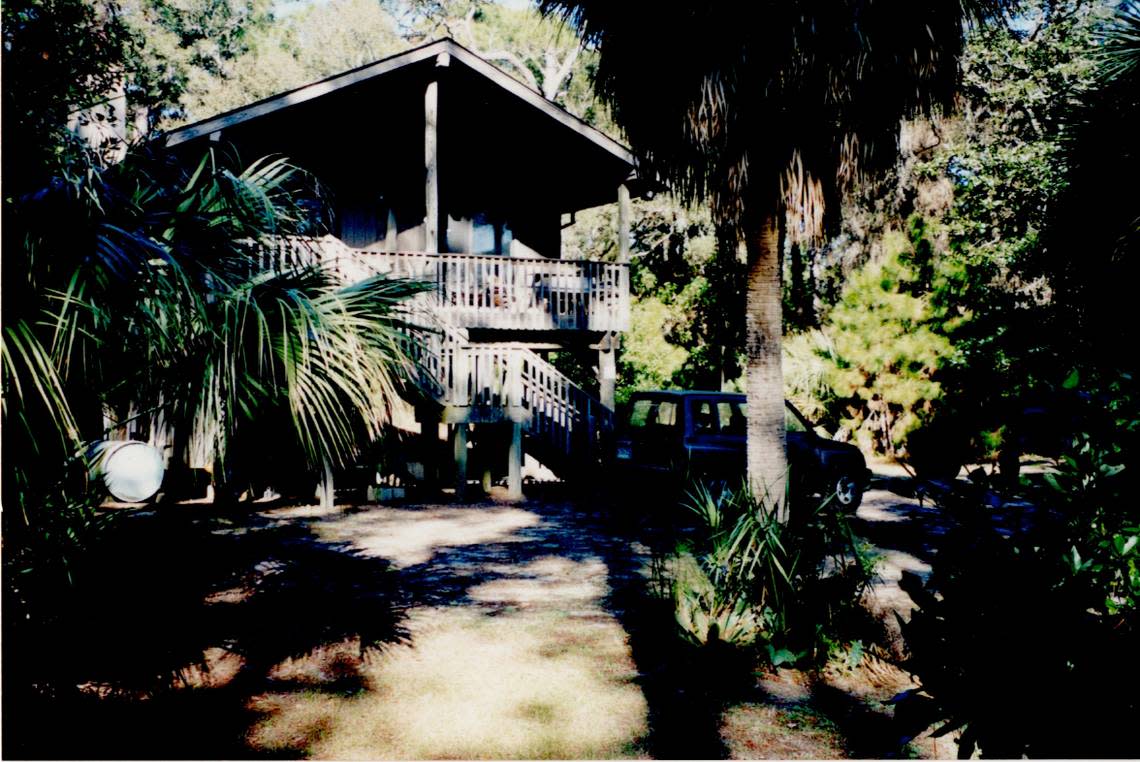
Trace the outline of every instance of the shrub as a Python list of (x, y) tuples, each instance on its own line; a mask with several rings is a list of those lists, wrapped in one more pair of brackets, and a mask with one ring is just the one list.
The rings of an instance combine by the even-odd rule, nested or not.
[(833, 309), (827, 333), (832, 351), (821, 355), (827, 361), (826, 384), (834, 396), (842, 432), (868, 450), (893, 454), (905, 446), (907, 436), (921, 425), (922, 417), (943, 394), (937, 372), (957, 357), (949, 336), (959, 318), (953, 317), (936, 295), (955, 275), (937, 267), (920, 217), (911, 220), (910, 237), (897, 232), (885, 235), (883, 258), (868, 264), (848, 281), (839, 304)]
[(696, 536), (680, 544), (669, 566), (677, 621), (686, 640), (703, 645), (719, 640), (736, 646), (756, 646), (768, 661), (776, 664), (806, 659), (814, 662), (826, 656), (856, 631), (860, 599), (873, 571), (873, 563), (863, 552), (841, 511), (833, 510), (827, 500), (786, 524), (779, 522), (768, 505), (745, 488), (715, 493), (697, 484), (687, 506), (701, 520)]
[(902, 628), (910, 654), (908, 665), (923, 687), (899, 696), (898, 713), (906, 737), (938, 722), (937, 735), (960, 731), (959, 754), (968, 757), (977, 749), (986, 757), (1048, 756), (1057, 757), (1135, 756), (1136, 746), (1125, 729), (1137, 715), (1136, 682), (1140, 675), (1135, 649), (1138, 620), (1136, 602), (1140, 586), (1140, 516), (1134, 500), (1136, 481), (1134, 440), (1140, 425), (1140, 413), (1129, 379), (1112, 384), (1110, 398), (1096, 404), (1106, 415), (1098, 422), (1089, 416), (1090, 431), (1078, 436), (1049, 479), (1053, 491), (1040, 494), (1043, 505), (1021, 520), (1022, 527), (1007, 537), (997, 531), (989, 510), (976, 495), (950, 505), (959, 525), (942, 539), (927, 584), (907, 577), (905, 587), (920, 608)]
[(829, 383), (829, 368), (835, 364), (834, 352), (827, 337), (822, 331), (813, 330), (785, 337), (782, 345), (785, 394), (809, 421), (820, 423), (830, 430), (834, 430), (836, 407), (834, 394)]

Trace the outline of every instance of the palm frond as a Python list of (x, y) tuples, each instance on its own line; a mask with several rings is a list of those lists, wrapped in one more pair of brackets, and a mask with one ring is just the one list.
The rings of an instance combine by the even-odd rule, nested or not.
[(1099, 65), (1098, 75), (1102, 82), (1111, 82), (1121, 80), (1135, 80), (1140, 67), (1140, 3), (1135, 0), (1127, 0), (1118, 6), (1112, 20), (1102, 28), (1100, 35), (1100, 46), (1095, 52)]
[(45, 432), (41, 426), (41, 419), (45, 418), (59, 437), (60, 452), (73, 453), (80, 445), (80, 433), (69, 403), (63, 384), (49, 350), (42, 345), (33, 327), (24, 321), (19, 321), (12, 325), (5, 326), (0, 337), (0, 353), (3, 365), (3, 416), (7, 423), (11, 416), (24, 432), (27, 440), (37, 450)]
[[(805, 0), (766, 5), (759, 19), (750, 5), (722, 1), (685, 4), (660, 11), (634, 3), (614, 3), (601, 0), (540, 0), (541, 12), (564, 19), (600, 54), (594, 84), (649, 170), (661, 176), (685, 199), (709, 199), (721, 220), (739, 221), (781, 196), (780, 178), (794, 161), (797, 167), (784, 187), (785, 202), (819, 207), (836, 187), (894, 160), (900, 118), (952, 107), (965, 24), (1001, 16), (1011, 4), (1005, 0), (946, 0), (915, 5), (903, 0), (850, 0), (821, 4)], [(806, 215), (812, 225), (822, 219), (821, 208)]]
[[(114, 420), (158, 414), (179, 433), (175, 439), (211, 461), (223, 460), (240, 429), (256, 430), (264, 417), (284, 416), (310, 465), (349, 463), (363, 443), (378, 438), (409, 372), (398, 331), (401, 302), (424, 286), (377, 279), (343, 289), (330, 265), (316, 260), (304, 266), (265, 266), (274, 259), (263, 255), (278, 234), (289, 234), (303, 224), (293, 192), (311, 178), (281, 157), (265, 157), (238, 171), (229, 157), (210, 151), (188, 171), (147, 156), (131, 156), (120, 165), (91, 173), (83, 180), (90, 188), (61, 187), (23, 204), (21, 222), (28, 226), (26, 255), (45, 264), (31, 280), (38, 284), (27, 321), (27, 335), (8, 332), (5, 338), (5, 380), (28, 390), (28, 379), (36, 379), (43, 399), (62, 403), (79, 393), (85, 407), (105, 405)], [(68, 436), (76, 434), (73, 417), (51, 417)], [(56, 262), (40, 253), (52, 251), (66, 254)]]

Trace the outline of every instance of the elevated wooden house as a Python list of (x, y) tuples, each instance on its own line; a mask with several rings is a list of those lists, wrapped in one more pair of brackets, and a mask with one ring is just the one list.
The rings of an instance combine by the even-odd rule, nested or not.
[[(595, 455), (599, 436), (612, 422), (617, 337), (629, 322), (629, 199), (640, 191), (634, 160), (630, 151), (450, 39), (444, 39), (173, 131), (164, 140), (175, 151), (194, 151), (209, 142), (233, 145), (246, 160), (279, 152), (314, 174), (329, 192), (335, 235), (314, 243), (321, 256), (335, 258), (347, 280), (380, 272), (429, 280), (437, 287), (423, 299), (434, 324), (420, 348), (424, 385), (438, 404), (417, 411), (426, 436), (433, 437), (440, 421), (449, 425), (459, 491), (467, 484), (468, 435), (494, 425), (507, 451), (501, 454), (511, 493), (520, 493), (523, 448), (556, 472), (567, 472)], [(562, 230), (576, 211), (617, 202), (619, 251), (606, 262), (561, 258)], [(598, 393), (579, 388), (544, 359), (549, 351), (596, 352)], [(283, 252), (296, 242), (282, 241)]]

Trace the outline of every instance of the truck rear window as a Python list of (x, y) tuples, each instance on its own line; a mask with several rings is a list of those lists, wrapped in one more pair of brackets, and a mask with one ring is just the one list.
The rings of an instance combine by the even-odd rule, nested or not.
[(722, 401), (717, 404), (721, 434), (745, 436), (747, 427), (747, 407), (746, 403), (731, 401)]
[(650, 426), (674, 426), (677, 422), (677, 406), (676, 402), (647, 399), (640, 399), (634, 401), (631, 407), (629, 418), (629, 428), (634, 429), (640, 429)]

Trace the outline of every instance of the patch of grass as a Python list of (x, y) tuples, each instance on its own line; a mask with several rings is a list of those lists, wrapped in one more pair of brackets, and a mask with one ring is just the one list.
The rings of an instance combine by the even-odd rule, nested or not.
[(722, 719), (721, 735), (732, 759), (818, 759), (843, 758), (847, 756), (840, 730), (825, 717), (804, 706), (785, 707), (767, 704), (748, 703), (735, 706), (726, 711)]
[[(361, 668), (367, 690), (348, 698), (309, 691), (263, 697), (257, 707), (264, 717), (249, 738), (257, 751), (286, 751), (324, 758), (628, 758), (646, 732), (647, 707), (641, 691), (630, 679), (635, 675), (622, 628), (615, 620), (570, 616), (554, 611), (526, 611), (490, 617), (468, 609), (452, 608), (431, 609), (414, 616), (412, 646), (396, 647), (368, 660)], [(560, 649), (558, 659), (544, 656), (566, 639), (579, 643), (595, 643), (597, 647)]]
[(804, 670), (782, 668), (758, 674), (757, 691), (764, 701), (751, 700), (730, 706), (722, 716), (720, 732), (728, 756), (732, 758), (938, 758), (955, 752), (950, 739), (920, 738), (900, 748), (890, 698), (904, 688), (913, 686), (908, 675), (897, 667), (873, 654), (865, 653), (855, 665), (844, 659), (835, 659), (820, 669)]
[(268, 694), (252, 698), (249, 708), (265, 715), (266, 719), (251, 729), (246, 741), (253, 747), (268, 752), (281, 752), (298, 755), (308, 755), (314, 747), (329, 735), (337, 720), (341, 703), (337, 697), (314, 691), (304, 691), (295, 693)]
[(541, 702), (527, 702), (519, 706), (519, 714), (522, 718), (536, 722), (546, 724), (552, 723), (556, 716), (556, 709), (553, 705)]

